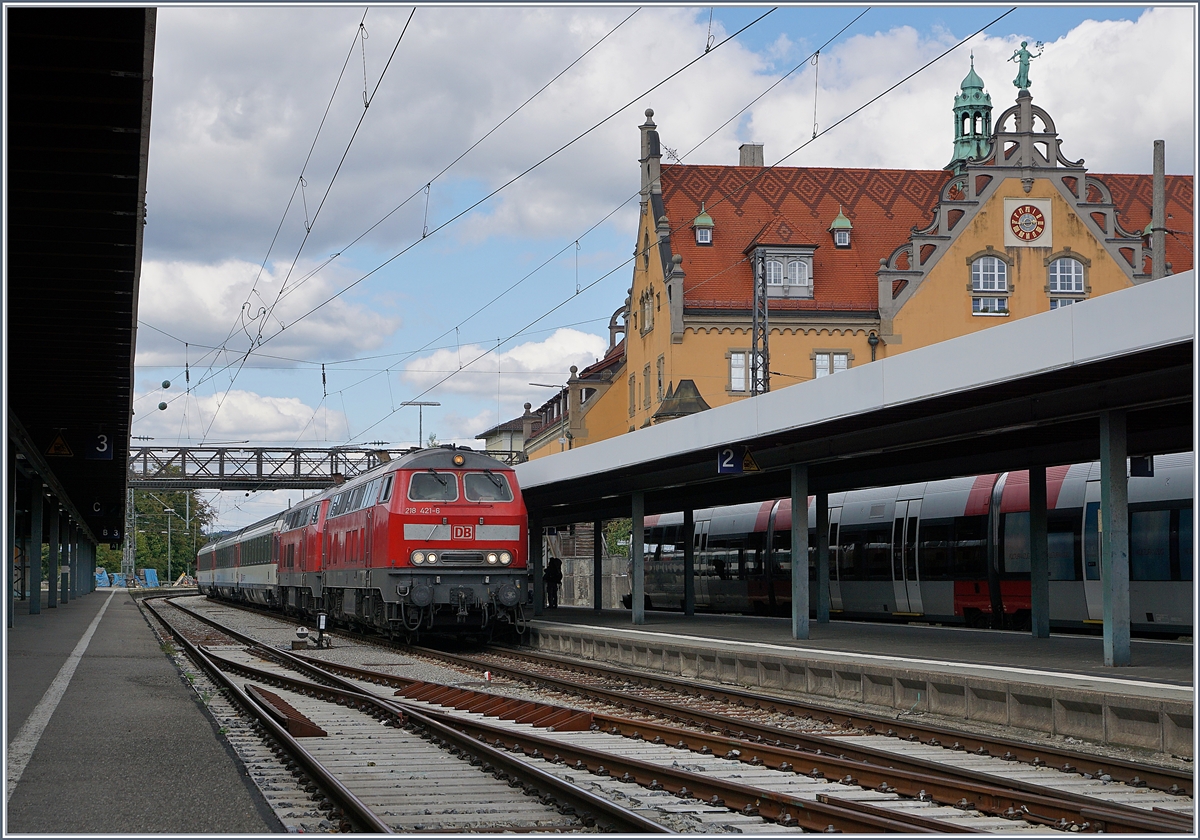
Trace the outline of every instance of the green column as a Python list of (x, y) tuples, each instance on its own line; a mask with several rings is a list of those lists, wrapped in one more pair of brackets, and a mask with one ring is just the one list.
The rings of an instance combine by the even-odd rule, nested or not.
[(1036, 638), (1048, 638), (1050, 602), (1049, 589), (1046, 467), (1034, 467), (1029, 469), (1030, 539), (1031, 599), (1031, 633)]
[(792, 634), (794, 639), (808, 639), (810, 634), (809, 622), (810, 618), (809, 600), (808, 551), (808, 470), (806, 463), (791, 467), (791, 560), (792, 606)]
[(1124, 411), (1107, 411), (1100, 415), (1101, 485), (1101, 548), (1103, 588), (1103, 619), (1104, 659), (1107, 666), (1130, 666), (1130, 626), (1126, 416)]
[(27, 561), (28, 565), (27, 582), (29, 589), (29, 614), (40, 614), (42, 602), (41, 588), (42, 582), (42, 566), (41, 561), (44, 527), (44, 491), (40, 477), (35, 476), (30, 479), (30, 536), (27, 542)]
[(596, 611), (603, 609), (603, 521), (597, 518), (593, 523), (593, 607)]
[(47, 593), (47, 607), (53, 609), (57, 608), (59, 577), (59, 567), (61, 560), (61, 552), (60, 548), (61, 538), (59, 503), (58, 499), (52, 496), (50, 501), (48, 521), (49, 547), (49, 559), (47, 577), (48, 588)]

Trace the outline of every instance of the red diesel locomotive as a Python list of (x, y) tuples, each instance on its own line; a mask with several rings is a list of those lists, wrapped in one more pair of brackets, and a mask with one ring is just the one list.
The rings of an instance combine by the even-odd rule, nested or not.
[(287, 613), (308, 616), (326, 612), (330, 620), (413, 641), (420, 633), (489, 633), (502, 625), (523, 632), (529, 595), (527, 515), (512, 468), (465, 448), (441, 447), (412, 452), (204, 547), (197, 556), (197, 581), (202, 594), (281, 608)]

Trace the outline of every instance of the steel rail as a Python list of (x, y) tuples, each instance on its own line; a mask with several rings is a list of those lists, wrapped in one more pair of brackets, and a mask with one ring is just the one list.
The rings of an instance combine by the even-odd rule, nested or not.
[[(578, 813), (593, 815), (596, 820), (609, 822), (617, 832), (669, 833), (665, 827), (617, 804), (598, 796), (490, 746), (463, 737), (459, 732), (417, 709), (410, 709), (362, 690), (361, 686), (324, 671), (285, 651), (266, 647), (253, 638), (178, 604), (171, 604), (176, 608), (321, 682), (304, 681), (219, 657), (233, 669), (252, 678), (305, 693), (324, 692), (364, 711), (372, 708), (383, 714), (401, 716), (406, 722), (415, 721), (444, 740), (454, 741), (460, 749), (465, 750), (480, 759), (502, 767), (506, 773), (531, 787), (547, 790)], [(232, 684), (221, 675), (222, 684)], [(184, 639), (186, 646), (196, 647)]]
[(1176, 795), (1193, 796), (1194, 778), (1185, 772), (1152, 766), (1117, 758), (1100, 758), (1046, 745), (1032, 745), (1011, 739), (960, 732), (951, 728), (904, 721), (884, 716), (832, 710), (821, 705), (724, 686), (685, 680), (614, 666), (593, 665), (557, 655), (515, 650), (507, 647), (492, 646), (503, 655), (536, 663), (551, 663), (561, 668), (608, 678), (617, 677), (652, 687), (660, 687), (691, 695), (697, 695), (763, 710), (800, 715), (845, 717), (845, 726), (873, 733), (878, 730), (910, 741), (915, 734), (919, 740), (958, 743), (963, 750), (979, 754), (981, 749), (1009, 760), (1038, 766), (1046, 763), (1073, 768), (1069, 772), (1080, 772), (1077, 767), (1092, 762), (1104, 768), (1093, 775), (1110, 775), (1113, 779), (1136, 787), (1145, 786)]
[(147, 602), (147, 606), (181, 643), (192, 660), (227, 691), (229, 697), (251, 716), (296, 762), (303, 770), (325, 793), (327, 798), (337, 806), (352, 824), (360, 830), (375, 833), (395, 833), (372, 810), (331, 774), (281, 725), (218, 667), (214, 661), (180, 632), (174, 630), (155, 604)]
[[(804, 753), (806, 762), (815, 755), (833, 753), (839, 757), (887, 768), (905, 769), (916, 774), (934, 776), (950, 781), (955, 777), (992, 787), (1000, 786), (995, 775), (965, 768), (950, 768), (938, 762), (870, 747), (831, 740), (828, 736), (815, 735), (757, 723), (714, 713), (699, 712), (682, 705), (633, 696), (624, 692), (582, 685), (577, 682), (485, 662), (469, 657), (418, 647), (423, 654), (440, 658), (466, 667), (483, 668), (524, 681), (547, 684), (567, 692), (598, 698), (645, 713), (660, 715), (676, 721), (717, 728), (727, 735), (737, 733), (741, 739), (779, 743)], [(1126, 815), (1127, 819), (1145, 820), (1146, 824), (1138, 830), (1191, 831), (1192, 819), (1179, 815), (1154, 817), (1151, 811), (1118, 803), (1104, 802), (1080, 793), (1055, 790), (1018, 779), (1004, 779), (1002, 786), (1025, 794), (1074, 802), (1087, 807)], [(762, 709), (786, 713), (786, 709), (774, 708), (775, 698), (762, 698)], [(712, 700), (705, 688), (688, 693), (702, 695)], [(854, 724), (852, 718), (842, 725), (848, 729)], [(742, 699), (758, 699), (746, 694)], [(932, 745), (941, 746), (935, 737)], [(975, 751), (980, 755), (991, 754)]]
[[(858, 786), (962, 808), (968, 807), (1010, 820), (1045, 821), (1061, 829), (1103, 828), (1109, 832), (1140, 833), (1148, 831), (1170, 833), (1186, 831), (1189, 824), (1174, 813), (1119, 806), (1080, 795), (1064, 796), (1062, 792), (1041, 786), (1041, 793), (1020, 791), (994, 783), (994, 777), (981, 774), (990, 784), (948, 776), (943, 765), (929, 763), (941, 772), (920, 772), (835, 756), (823, 751), (804, 751), (802, 756), (780, 741), (748, 737), (745, 732), (719, 734), (683, 729), (651, 721), (635, 721), (598, 712), (588, 713), (597, 726), (610, 734), (675, 746), (695, 752), (716, 754), (752, 765), (769, 765), (782, 770), (799, 772), (814, 778), (853, 779)], [(429, 683), (301, 656), (304, 661), (321, 670), (350, 676), (356, 679), (397, 688), (409, 698), (491, 715), (499, 713), (488, 709), (485, 703), (499, 699), (497, 695)], [(813, 769), (806, 773), (792, 765), (801, 759)], [(532, 701), (508, 701), (531, 706)]]

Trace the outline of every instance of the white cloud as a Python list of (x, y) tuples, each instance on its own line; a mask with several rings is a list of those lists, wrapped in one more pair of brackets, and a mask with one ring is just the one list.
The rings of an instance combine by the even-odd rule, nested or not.
[[(565, 387), (571, 365), (581, 369), (593, 363), (607, 351), (607, 341), (599, 336), (563, 327), (541, 342), (527, 342), (498, 353), (486, 353), (487, 348), (477, 345), (464, 345), (460, 350), (443, 349), (409, 362), (401, 376), (402, 380), (422, 389), (437, 385), (437, 391), (475, 395), (483, 399), (498, 399), (505, 405), (529, 401), (538, 406), (552, 395), (551, 389), (529, 386), (532, 380)], [(494, 425), (495, 419), (486, 419), (486, 425)]]
[[(307, 405), (297, 398), (266, 396), (244, 390), (234, 389), (212, 395), (178, 394), (169, 397), (165, 392), (150, 391), (135, 396), (135, 413), (132, 434), (153, 437), (156, 445), (169, 445), (174, 441), (214, 441), (249, 440), (250, 444), (291, 443), (321, 447), (344, 442), (348, 436), (345, 414), (325, 406), (315, 407)], [(167, 402), (166, 410), (157, 409), (160, 402)]]
[[(139, 320), (153, 327), (139, 329), (136, 358), (139, 365), (181, 365), (184, 360), (183, 340), (191, 343), (189, 363), (196, 365), (199, 358), (218, 367), (238, 362), (262, 324), (263, 337), (273, 337), (263, 345), (262, 354), (289, 359), (315, 359), (346, 358), (377, 347), (401, 325), (399, 319), (338, 298), (304, 319), (293, 323), (329, 298), (345, 273), (334, 270), (303, 280), (314, 266), (306, 262), (292, 272), (285, 295), (278, 296), (288, 267), (275, 265), (260, 273), (258, 265), (231, 259), (214, 264), (147, 260), (143, 264), (139, 302)], [(246, 364), (290, 365), (279, 358), (264, 358), (255, 353)], [(227, 346), (229, 353), (217, 354), (207, 348)]]

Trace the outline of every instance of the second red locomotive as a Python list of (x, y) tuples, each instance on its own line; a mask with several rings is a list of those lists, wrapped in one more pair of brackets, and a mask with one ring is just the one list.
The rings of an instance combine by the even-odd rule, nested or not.
[(330, 619), (413, 640), (422, 632), (487, 633), (504, 624), (519, 632), (524, 630), (529, 589), (527, 515), (512, 468), (468, 449), (446, 448), (414, 451), (203, 548), (197, 558), (198, 584), (203, 594), (275, 606), (300, 616), (325, 612)]

